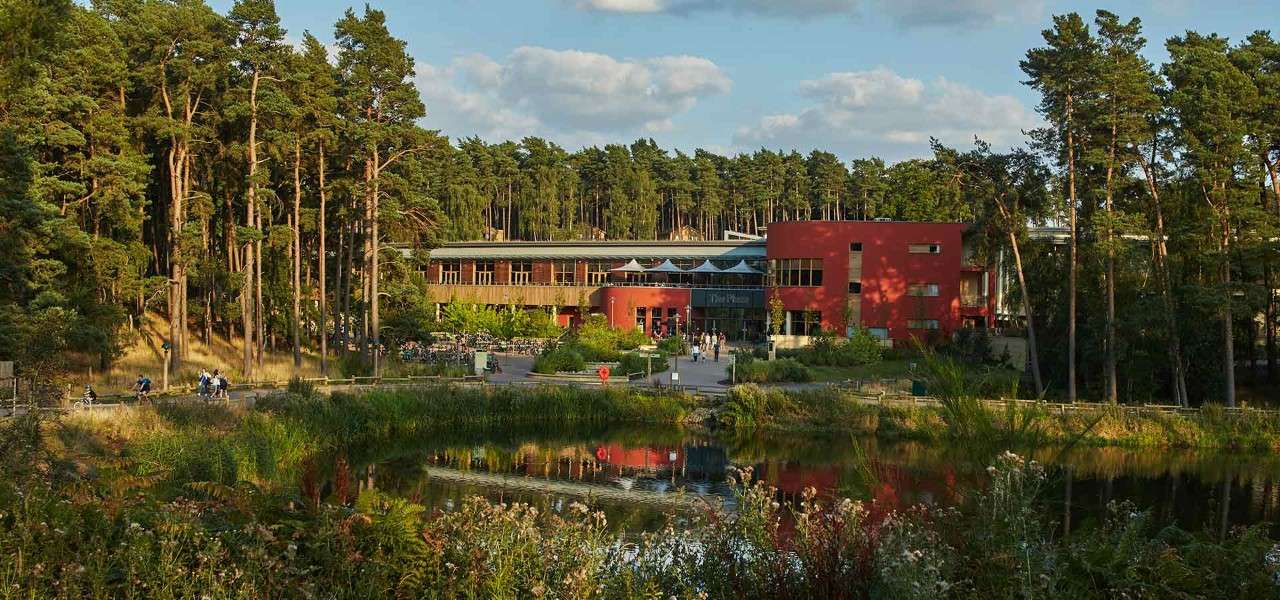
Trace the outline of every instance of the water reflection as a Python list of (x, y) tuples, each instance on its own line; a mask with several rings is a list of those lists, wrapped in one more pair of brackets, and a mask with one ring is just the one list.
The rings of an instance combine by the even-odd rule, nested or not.
[[(356, 466), (360, 488), (376, 486), (443, 510), (453, 509), (465, 496), (480, 494), (497, 501), (531, 502), (547, 510), (563, 510), (570, 502), (588, 497), (605, 511), (616, 526), (630, 530), (656, 529), (671, 515), (681, 524), (689, 513), (710, 504), (734, 507), (730, 478), (749, 469), (751, 479), (776, 487), (780, 502), (797, 502), (806, 488), (815, 488), (822, 495), (872, 500), (885, 510), (918, 504), (955, 506), (985, 485), (986, 467), (999, 449), (972, 450), (945, 445), (801, 434), (779, 434), (716, 437), (663, 429), (629, 427), (576, 431), (452, 430), (374, 448), (349, 449), (346, 459)], [(1098, 524), (1111, 508), (1149, 510), (1157, 521), (1220, 534), (1231, 526), (1280, 521), (1280, 459), (1272, 455), (1235, 455), (1166, 449), (1014, 449), (1050, 466), (1051, 484), (1062, 492), (1047, 494), (1044, 502), (1065, 532)]]

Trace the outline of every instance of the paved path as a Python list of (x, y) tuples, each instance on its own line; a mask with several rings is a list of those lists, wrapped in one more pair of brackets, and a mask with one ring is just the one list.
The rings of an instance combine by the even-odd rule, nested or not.
[(723, 353), (719, 362), (709, 359), (700, 359), (695, 363), (689, 355), (675, 358), (671, 369), (637, 381), (644, 385), (662, 384), (667, 385), (672, 383), (672, 374), (679, 372), (679, 385), (694, 387), (700, 389), (722, 391), (727, 389), (727, 384), (721, 383), (729, 378), (727, 370), (729, 364), (727, 358)]
[[(632, 381), (631, 385), (649, 386), (656, 385), (671, 385), (671, 374), (678, 369), (680, 385), (694, 387), (700, 390), (722, 391), (728, 388), (724, 382), (728, 379), (727, 369), (729, 365), (726, 354), (722, 354), (720, 362), (710, 359), (693, 362), (689, 355), (678, 357), (672, 369)], [(489, 383), (498, 384), (521, 383), (535, 383), (535, 381), (527, 376), (533, 365), (534, 357), (525, 355), (499, 354), (498, 359), (503, 371), (502, 373), (490, 374), (486, 378)], [(574, 383), (564, 382), (570, 386)], [(547, 383), (543, 380), (536, 383)]]

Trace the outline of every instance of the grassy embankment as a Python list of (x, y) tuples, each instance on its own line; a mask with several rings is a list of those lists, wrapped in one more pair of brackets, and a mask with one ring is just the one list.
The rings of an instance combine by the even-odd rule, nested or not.
[[(105, 372), (97, 368), (88, 357), (70, 356), (66, 366), (72, 384), (92, 383), (100, 394), (126, 393), (133, 385), (139, 373), (146, 374), (159, 387), (164, 363), (163, 342), (168, 336), (167, 323), (162, 316), (154, 313), (149, 313), (139, 329), (127, 338), (127, 344), (122, 353)], [(241, 338), (227, 338), (216, 331), (208, 344), (204, 343), (198, 332), (192, 331), (187, 358), (170, 381), (171, 385), (194, 386), (201, 368), (218, 369), (227, 374), (233, 383), (244, 383), (242, 345)], [(254, 381), (283, 381), (295, 377), (319, 377), (319, 356), (308, 352), (303, 352), (301, 369), (294, 367), (292, 354), (286, 341), (280, 349), (264, 353), (262, 365), (255, 368)], [(336, 371), (336, 360), (332, 363)]]
[(482, 404), (470, 413), (458, 400), (432, 404), (405, 394), (319, 397), (295, 393), (248, 411), (201, 405), (134, 409), (44, 421), (29, 417), (0, 422), (0, 543), (8, 557), (0, 563), (0, 597), (262, 598), (471, 597), (652, 598), (950, 598), (1271, 597), (1277, 592), (1277, 551), (1262, 527), (1230, 532), (1223, 540), (1155, 526), (1143, 514), (1121, 509), (1105, 525), (1060, 538), (1050, 515), (1038, 509), (1042, 496), (1053, 493), (1040, 466), (1009, 454), (994, 460), (989, 485), (959, 509), (890, 510), (871, 502), (807, 500), (797, 506), (779, 506), (771, 489), (738, 486), (735, 512), (710, 507), (685, 528), (624, 539), (609, 531), (601, 513), (576, 503), (561, 512), (541, 513), (527, 505), (499, 505), (472, 498), (450, 513), (437, 513), (364, 484), (344, 455), (354, 443), (408, 434), (441, 417), (445, 427), (497, 417), (546, 420), (551, 408), (585, 422), (620, 414), (638, 419), (673, 418), (682, 410), (680, 397), (638, 399), (630, 394), (550, 390), (520, 397), (472, 395), (464, 400)]

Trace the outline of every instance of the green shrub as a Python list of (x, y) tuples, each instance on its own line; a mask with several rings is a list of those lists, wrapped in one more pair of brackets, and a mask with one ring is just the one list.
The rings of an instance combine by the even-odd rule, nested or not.
[(780, 358), (773, 361), (754, 360), (743, 363), (739, 363), (736, 367), (736, 377), (738, 382), (751, 383), (806, 382), (814, 380), (813, 372), (807, 367), (795, 359), (787, 358)]
[(559, 345), (554, 348), (547, 350), (536, 359), (533, 366), (533, 371), (542, 374), (553, 374), (557, 372), (578, 372), (586, 369), (586, 361), (580, 352), (566, 345)]
[(576, 350), (589, 362), (611, 362), (618, 361), (624, 351), (633, 350), (650, 342), (648, 338), (640, 329), (622, 329), (610, 327), (605, 315), (592, 315), (573, 333), (568, 341), (576, 346)]
[(689, 349), (689, 345), (685, 342), (683, 338), (679, 336), (671, 336), (660, 341), (657, 345), (658, 350), (667, 355), (672, 356), (681, 356), (688, 353)]
[(617, 368), (618, 374), (647, 373), (651, 365), (653, 374), (666, 371), (669, 367), (670, 359), (664, 355), (660, 355), (649, 358), (638, 353), (624, 353), (621, 357)]
[(995, 357), (992, 351), (990, 336), (985, 328), (978, 328), (966, 327), (958, 330), (952, 343), (945, 348), (948, 352), (967, 362), (978, 364), (985, 364), (995, 362)]
[(782, 356), (793, 356), (808, 365), (819, 366), (840, 366), (845, 367), (869, 364), (880, 361), (885, 350), (879, 341), (866, 330), (860, 328), (849, 338), (843, 341), (828, 333), (822, 333), (815, 337), (812, 346), (801, 350), (788, 352)]
[(633, 350), (642, 346), (651, 343), (649, 338), (640, 328), (631, 328), (633, 329), (622, 330), (618, 335), (617, 347), (621, 350)]

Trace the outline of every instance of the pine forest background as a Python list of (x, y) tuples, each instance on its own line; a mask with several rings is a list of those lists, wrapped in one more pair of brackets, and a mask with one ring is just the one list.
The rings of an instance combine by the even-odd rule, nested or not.
[[(1046, 124), (1017, 148), (949, 148), (935, 143), (930, 157), (889, 164), (873, 156), (843, 161), (831, 152), (763, 149), (729, 156), (661, 148), (651, 139), (570, 150), (536, 137), (494, 143), (431, 130), (432, 116), (413, 85), (414, 63), (381, 12), (367, 7), (337, 16), (332, 49), (305, 31), (292, 46), (270, 0), (242, 0), (221, 15), (199, 0), (0, 0), (0, 360), (16, 360), (25, 377), (51, 382), (72, 376), (73, 357), (107, 369), (135, 337), (147, 313), (164, 315), (177, 369), (192, 342), (220, 335), (237, 341), (239, 376), (249, 379), (272, 347), (320, 357), (325, 371), (332, 356), (367, 355), (371, 343), (395, 344), (431, 326), (418, 273), (425, 251), (406, 258), (397, 248), (429, 249), (445, 241), (481, 239), (501, 231), (506, 240), (655, 239), (672, 234), (715, 239), (726, 229), (752, 233), (779, 219), (881, 219), (972, 222), (986, 261), (1003, 255), (1036, 350), (1031, 386), (1054, 398), (1234, 403), (1237, 388), (1275, 391), (1280, 209), (1280, 45), (1265, 31), (1236, 41), (1196, 31), (1164, 41), (1170, 61), (1156, 66), (1144, 59), (1140, 21), (1111, 14), (1056, 16), (1044, 33), (1044, 44), (1019, 57)], [(1032, 243), (1026, 229), (1037, 224), (1066, 224), (1072, 235), (1063, 247)]]

